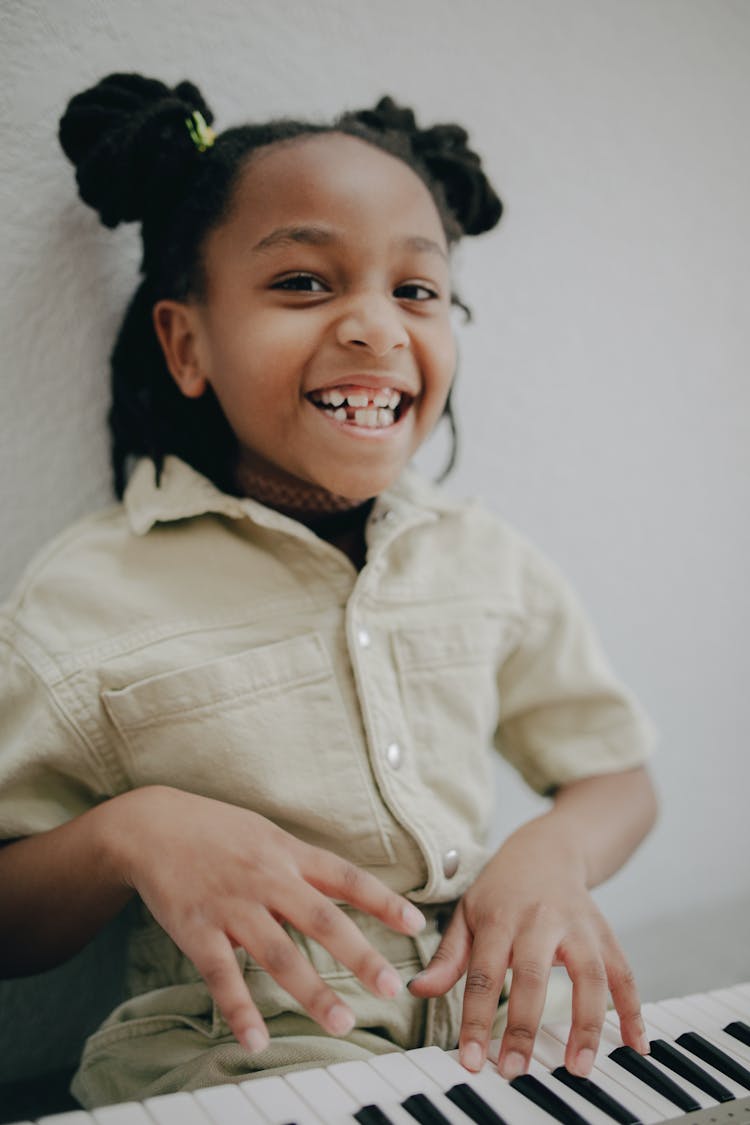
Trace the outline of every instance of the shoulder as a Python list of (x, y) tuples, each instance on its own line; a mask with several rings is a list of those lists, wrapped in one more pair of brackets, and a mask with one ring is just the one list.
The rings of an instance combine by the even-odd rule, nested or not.
[(384, 503), (406, 500), (431, 516), (420, 531), (430, 549), (449, 561), (454, 573), (480, 588), (488, 584), (495, 591), (501, 590), (529, 612), (543, 612), (559, 602), (561, 595), (569, 595), (569, 585), (556, 563), (517, 526), (492, 509), (480, 496), (457, 496), (410, 469), (400, 479), (396, 486), (381, 498)]
[(52, 539), (31, 559), (2, 608), (1, 632), (6, 638), (11, 635), (54, 649), (63, 649), (75, 644), (78, 624), (88, 616), (93, 619), (116, 600), (115, 573), (121, 573), (123, 557), (133, 536), (123, 506), (116, 504), (80, 519)]

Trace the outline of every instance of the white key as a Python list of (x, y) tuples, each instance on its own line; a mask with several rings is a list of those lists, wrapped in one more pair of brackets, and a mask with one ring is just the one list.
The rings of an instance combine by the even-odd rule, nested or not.
[(537, 1079), (549, 1091), (564, 1102), (578, 1113), (591, 1125), (613, 1125), (612, 1119), (602, 1111), (554, 1077), (536, 1059), (532, 1058), (528, 1073)]
[(239, 1087), (251, 1103), (271, 1125), (287, 1125), (291, 1120), (297, 1125), (320, 1125), (321, 1120), (283, 1078), (278, 1075), (241, 1082)]
[(140, 1103), (128, 1102), (92, 1110), (92, 1117), (98, 1125), (153, 1125), (153, 1121)]
[[(649, 1105), (653, 1111), (657, 1112), (661, 1120), (668, 1120), (680, 1115), (680, 1111), (671, 1103), (616, 1063), (608, 1057), (609, 1043), (602, 1042), (595, 1060), (595, 1067), (601, 1072)], [(552, 1023), (545, 1026), (546, 1030), (565, 1045), (571, 1026), (567, 1023)]]
[[(446, 1083), (450, 1077), (450, 1086), (462, 1081), (472, 1086), (481, 1097), (501, 1116), (514, 1125), (550, 1125), (550, 1116), (510, 1085), (498, 1072), (495, 1062), (487, 1061), (478, 1073), (470, 1073), (458, 1063), (458, 1050), (445, 1055), (447, 1062), (453, 1064), (453, 1073), (446, 1076)], [(411, 1052), (419, 1066), (428, 1063), (434, 1071), (433, 1076), (439, 1081), (439, 1062), (427, 1059), (423, 1062), (419, 1057), (420, 1052)], [(494, 1056), (496, 1061), (500, 1040), (495, 1040), (494, 1045)], [(438, 1050), (435, 1048), (428, 1048), (423, 1050)]]
[[(672, 1046), (674, 1050), (678, 1052), (694, 1064), (698, 1065), (709, 1075), (722, 1085), (736, 1097), (743, 1097), (747, 1095), (746, 1089), (703, 1060), (696, 1057), (675, 1041), (673, 1037), (654, 1025), (649, 1018), (650, 1005), (643, 1005), (642, 1012), (646, 1034), (649, 1040), (660, 1039)], [(678, 1028), (677, 1035), (685, 1029), (676, 1021)]]
[[(664, 1119), (647, 1104), (626, 1088), (606, 1075), (595, 1066), (588, 1077), (604, 1091), (639, 1118), (643, 1125), (652, 1125)], [(564, 1066), (565, 1046), (542, 1028), (537, 1034), (533, 1053), (535, 1058), (550, 1072), (559, 1067)], [(561, 1089), (566, 1089), (563, 1083), (558, 1083)]]
[(359, 1060), (350, 1062), (331, 1064), (327, 1069), (332, 1078), (336, 1081), (356, 1099), (361, 1107), (372, 1104), (377, 1105), (395, 1125), (414, 1125), (414, 1120), (399, 1103), (390, 1084), (367, 1063)]
[(733, 1018), (743, 1019), (746, 1021), (750, 1020), (750, 996), (744, 996), (740, 990), (733, 987), (712, 991), (709, 995), (724, 1003), (736, 1013)]
[[(716, 1037), (695, 1023), (695, 1012), (691, 1012), (687, 1018), (682, 1013), (682, 1019), (667, 1011), (663, 1003), (655, 1005), (643, 1005), (642, 1012), (647, 1014), (648, 1019), (665, 1034), (675, 1039), (687, 1031), (696, 1031), (708, 1040), (718, 1046), (736, 1062), (741, 1065), (745, 1065), (744, 1061), (732, 1051), (728, 1044), (718, 1042)], [(723, 1039), (731, 1041), (731, 1037), (725, 1035)], [(698, 1058), (690, 1053), (693, 1058)]]
[(236, 1084), (224, 1084), (218, 1086), (195, 1090), (193, 1095), (213, 1125), (265, 1125), (265, 1118), (259, 1114)]
[[(696, 1101), (701, 1108), (708, 1108), (718, 1104), (716, 1099), (705, 1093), (684, 1077), (677, 1075), (657, 1059), (649, 1058), (649, 1062), (667, 1078), (678, 1085), (682, 1090)], [(623, 1045), (619, 1031), (606, 1022), (602, 1032), (602, 1042), (610, 1043), (612, 1048)], [(678, 1116), (682, 1111), (675, 1106)]]
[(424, 1093), (447, 1120), (455, 1125), (466, 1125), (467, 1116), (445, 1096), (440, 1086), (404, 1054), (389, 1053), (371, 1058), (370, 1064), (385, 1080), (391, 1084), (401, 1102), (413, 1094)]
[(712, 1040), (719, 1047), (747, 1067), (750, 1062), (750, 1048), (723, 1032), (717, 1021), (696, 1005), (681, 999), (675, 999), (662, 1002), (662, 1006), (671, 1014), (684, 1021), (683, 1031), (688, 1030), (693, 1030)]
[(211, 1125), (210, 1119), (202, 1110), (198, 1104), (188, 1092), (179, 1092), (171, 1094), (157, 1096), (145, 1099), (143, 1104), (150, 1115), (158, 1125)]
[[(717, 1029), (723, 1035), (729, 1034), (723, 1031), (726, 1024), (737, 1018), (737, 1014), (734, 1009), (712, 995), (706, 994), (700, 996), (692, 995), (685, 998), (687, 1002), (697, 1007), (713, 1021)], [(729, 1041), (736, 1044), (735, 1051), (750, 1062), (750, 1046), (729, 1035)]]
[(352, 1125), (353, 1114), (361, 1107), (361, 1103), (356, 1100), (322, 1068), (311, 1069), (286, 1073), (285, 1078), (296, 1091), (311, 1108), (325, 1111), (327, 1122), (331, 1125)]
[(78, 1110), (74, 1110), (56, 1115), (46, 1116), (38, 1119), (38, 1125), (73, 1125), (92, 1125), (93, 1118), (84, 1111)]
[(750, 1001), (750, 982), (747, 982), (734, 986), (734, 990), (741, 996)]

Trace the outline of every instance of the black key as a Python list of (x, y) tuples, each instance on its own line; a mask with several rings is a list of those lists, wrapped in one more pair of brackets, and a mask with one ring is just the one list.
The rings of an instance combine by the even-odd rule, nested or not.
[(422, 1125), (452, 1125), (442, 1113), (430, 1100), (424, 1093), (417, 1093), (406, 1098), (401, 1104), (413, 1118)]
[(454, 1103), (468, 1117), (478, 1125), (507, 1125), (503, 1118), (479, 1095), (475, 1089), (465, 1083), (459, 1083), (446, 1091), (446, 1097)]
[(585, 1119), (565, 1102), (550, 1090), (533, 1075), (525, 1074), (511, 1080), (510, 1085), (563, 1125), (588, 1125)]
[(661, 1039), (655, 1039), (650, 1042), (650, 1054), (657, 1060), (719, 1102), (726, 1102), (734, 1100), (734, 1095), (724, 1086), (671, 1044)]
[(743, 1021), (739, 1020), (732, 1022), (725, 1026), (723, 1030), (746, 1045), (750, 1046), (750, 1025)]
[(684, 1112), (694, 1112), (701, 1109), (699, 1103), (670, 1078), (666, 1076), (649, 1061), (628, 1045), (614, 1048), (609, 1057), (614, 1061)]
[(698, 1033), (694, 1032), (685, 1032), (676, 1038), (676, 1042), (745, 1088), (750, 1090), (750, 1071), (718, 1047)]
[(559, 1066), (552, 1071), (553, 1076), (589, 1102), (608, 1116), (621, 1125), (641, 1125), (640, 1120), (634, 1112), (630, 1110), (615, 1099), (607, 1092), (590, 1079), (571, 1074), (565, 1067)]
[(392, 1121), (385, 1114), (377, 1105), (372, 1104), (363, 1107), (352, 1116), (362, 1125), (393, 1125)]

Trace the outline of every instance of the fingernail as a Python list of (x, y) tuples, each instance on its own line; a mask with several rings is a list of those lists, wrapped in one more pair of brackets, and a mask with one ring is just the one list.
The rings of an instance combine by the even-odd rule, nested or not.
[(375, 986), (378, 993), (383, 996), (390, 997), (396, 996), (402, 990), (402, 983), (401, 979), (394, 969), (385, 966), (378, 974), (375, 982)]
[(594, 1060), (594, 1052), (588, 1048), (584, 1048), (578, 1052), (575, 1059), (575, 1063), (577, 1074), (581, 1077), (587, 1077), (592, 1068)]
[(343, 1005), (339, 1004), (335, 1004), (329, 1011), (326, 1018), (326, 1024), (329, 1030), (335, 1035), (344, 1035), (349, 1033), (354, 1026), (355, 1022), (354, 1016), (350, 1010)]
[(413, 983), (418, 982), (422, 980), (424, 976), (424, 972), (420, 971), (408, 981), (406, 985), (407, 989), (410, 989)]
[(241, 1036), (241, 1041), (243, 1045), (250, 1054), (255, 1054), (260, 1052), (268, 1046), (269, 1039), (268, 1035), (258, 1029), (253, 1027), (244, 1032)]
[(511, 1081), (526, 1072), (526, 1060), (519, 1052), (511, 1051), (500, 1064), (500, 1072), (506, 1080)]
[(462, 1046), (460, 1050), (460, 1061), (463, 1066), (468, 1069), (475, 1072), (479, 1071), (482, 1067), (484, 1060), (484, 1055), (479, 1042), (471, 1041)]
[(416, 907), (411, 904), (406, 904), (402, 909), (402, 917), (405, 924), (414, 932), (419, 932), (425, 928), (426, 924), (426, 919), (422, 913)]

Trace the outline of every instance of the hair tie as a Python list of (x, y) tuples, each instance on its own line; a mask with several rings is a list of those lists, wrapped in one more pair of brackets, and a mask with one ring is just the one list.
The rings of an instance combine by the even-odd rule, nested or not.
[(191, 138), (197, 150), (202, 153), (214, 144), (216, 138), (214, 132), (207, 123), (201, 112), (195, 109), (190, 116), (184, 120)]

